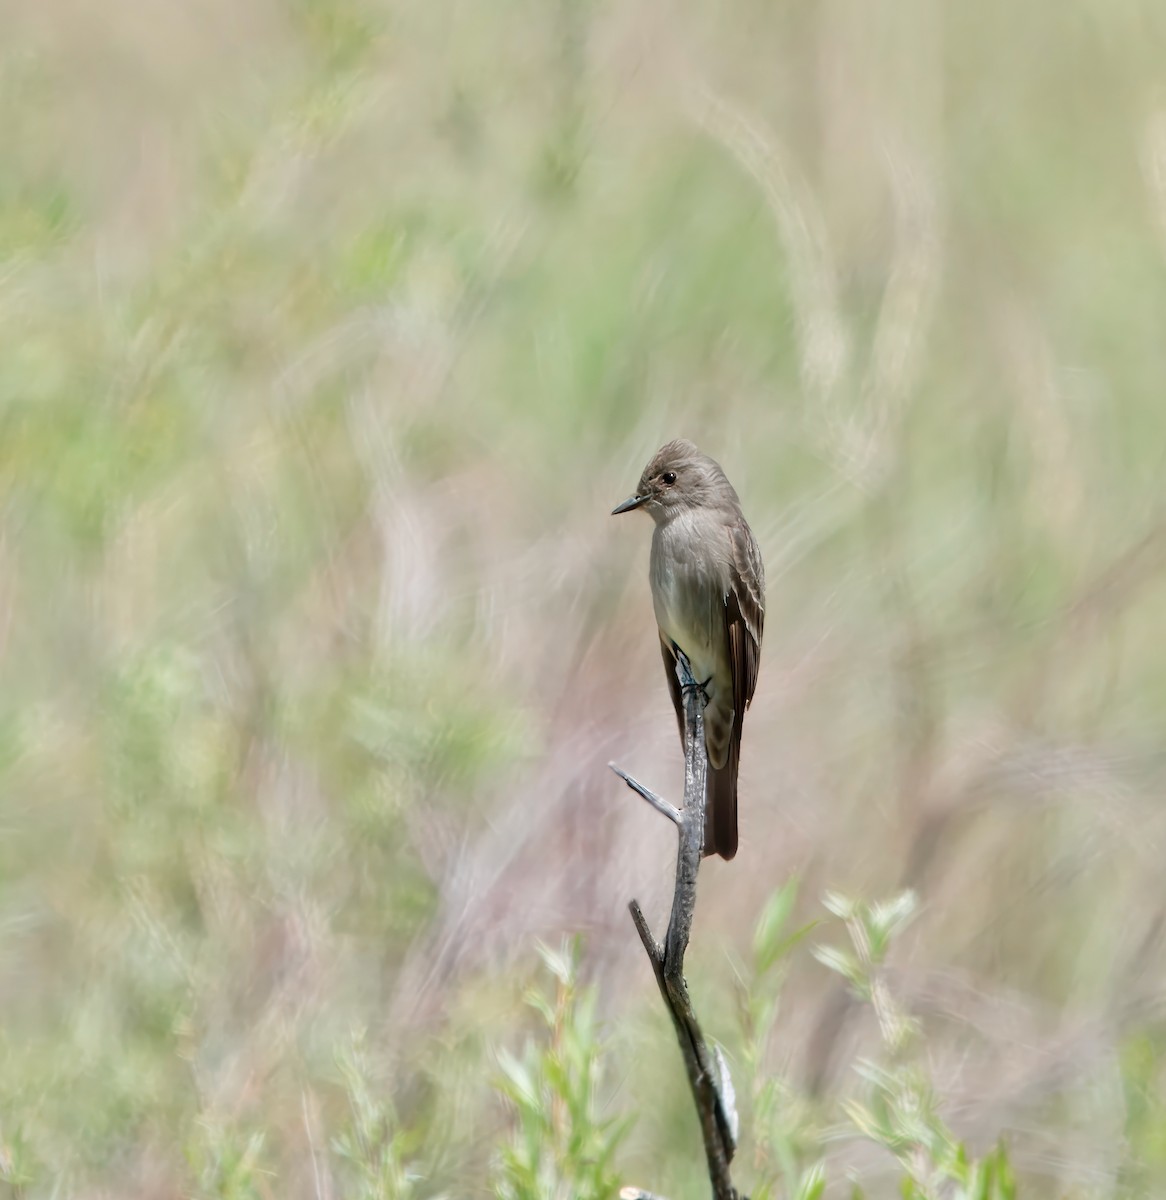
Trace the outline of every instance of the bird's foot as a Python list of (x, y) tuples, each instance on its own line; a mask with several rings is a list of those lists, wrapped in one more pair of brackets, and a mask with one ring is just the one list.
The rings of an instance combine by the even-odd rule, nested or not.
[(702, 707), (707, 707), (710, 701), (710, 697), (706, 689), (708, 685), (712, 680), (711, 674), (705, 681), (701, 682), (694, 681), (690, 683), (684, 684), (681, 686), (682, 693), (686, 695), (694, 691), (700, 696), (702, 703)]
[(694, 689), (702, 699), (702, 707), (707, 707), (711, 698), (707, 691), (707, 686), (712, 682), (712, 674), (703, 683), (696, 681), (688, 658), (676, 643), (672, 642), (672, 650), (676, 660), (678, 680), (680, 684), (682, 695), (686, 696)]

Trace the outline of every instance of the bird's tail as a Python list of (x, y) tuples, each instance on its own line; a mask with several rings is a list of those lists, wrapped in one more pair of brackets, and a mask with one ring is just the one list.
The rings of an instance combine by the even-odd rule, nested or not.
[(739, 754), (741, 739), (741, 721), (735, 720), (725, 765), (718, 769), (709, 764), (706, 785), (704, 836), (704, 855), (718, 854), (727, 861), (736, 855), (738, 842), (737, 821), (737, 783)]

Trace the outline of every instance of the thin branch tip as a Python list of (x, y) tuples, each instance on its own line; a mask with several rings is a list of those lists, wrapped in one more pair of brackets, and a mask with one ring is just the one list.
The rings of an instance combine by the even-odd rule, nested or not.
[(638, 934), (652, 965), (658, 981), (663, 989), (663, 949), (656, 940), (649, 927), (647, 921), (637, 900), (633, 899), (629, 904), (629, 911)]
[(614, 763), (608, 763), (609, 767), (624, 781), (627, 786), (676, 825), (681, 826), (683, 818), (683, 814), (671, 804), (642, 784), (632, 776)]

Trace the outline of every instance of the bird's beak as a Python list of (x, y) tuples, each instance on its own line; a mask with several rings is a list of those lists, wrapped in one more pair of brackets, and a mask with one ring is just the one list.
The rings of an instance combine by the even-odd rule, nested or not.
[(650, 498), (646, 495), (633, 495), (613, 509), (611, 515), (618, 515), (636, 509), (645, 503)]

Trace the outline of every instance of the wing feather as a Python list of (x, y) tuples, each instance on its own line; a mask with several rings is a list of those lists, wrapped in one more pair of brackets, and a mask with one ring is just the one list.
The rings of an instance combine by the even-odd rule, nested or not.
[(746, 522), (741, 518), (728, 528), (732, 554), (731, 584), (725, 599), (725, 615), (733, 683), (734, 707), (739, 720), (749, 704), (756, 688), (764, 623), (764, 572), (759, 548)]
[(676, 714), (682, 750), (684, 746), (684, 702), (680, 684), (676, 674), (676, 658), (669, 640), (661, 632), (660, 637), (660, 646), (670, 693)]

